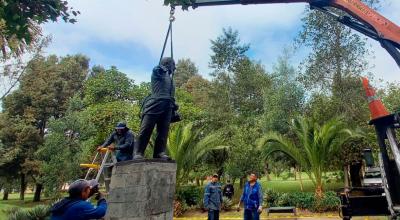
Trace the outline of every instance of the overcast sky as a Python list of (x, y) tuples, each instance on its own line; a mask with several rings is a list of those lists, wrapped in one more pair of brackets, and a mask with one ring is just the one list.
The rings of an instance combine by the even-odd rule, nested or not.
[[(107, 68), (113, 64), (137, 82), (150, 81), (150, 73), (154, 65), (158, 62), (168, 22), (169, 8), (162, 5), (163, 0), (70, 0), (70, 5), (81, 13), (76, 24), (53, 23), (44, 26), (45, 33), (52, 35), (53, 41), (46, 52), (61, 55), (81, 53), (88, 56), (91, 60), (91, 65), (102, 65)], [(282, 52), (283, 48), (292, 45), (294, 38), (300, 30), (302, 24), (300, 20), (307, 5), (302, 3), (292, 4), (260, 5), (209, 7), (205, 7), (187, 11), (177, 10), (174, 26), (174, 58), (190, 58), (199, 67), (201, 74), (208, 78), (209, 71), (208, 66), (210, 52), (210, 40), (221, 34), (223, 28), (230, 27), (239, 31), (242, 41), (251, 44), (251, 49), (248, 54), (251, 58), (261, 61), (269, 72), (277, 58)], [(376, 56), (368, 58), (374, 67), (370, 71), (385, 81), (400, 81), (400, 70), (396, 64), (383, 48), (371, 40), (372, 46)], [(384, 0), (383, 6), (379, 12), (400, 26), (400, 0)], [(293, 64), (297, 65), (304, 57), (306, 51), (297, 51), (293, 58)]]

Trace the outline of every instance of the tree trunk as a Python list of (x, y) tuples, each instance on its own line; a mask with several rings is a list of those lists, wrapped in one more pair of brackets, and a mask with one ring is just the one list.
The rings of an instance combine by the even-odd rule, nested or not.
[(275, 168), (274, 172), (276, 177), (279, 178), (280, 178), (280, 173), (277, 168), (276, 170)]
[(344, 186), (346, 191), (350, 189), (349, 176), (349, 165), (345, 165), (343, 168), (344, 176)]
[(244, 177), (240, 178), (240, 188), (243, 188), (246, 178), (247, 177)]
[(41, 192), (43, 188), (43, 186), (44, 185), (37, 183), (35, 188), (34, 199), (33, 197), (33, 202), (39, 202), (41, 199)]
[(222, 166), (217, 172), (218, 176), (221, 177), (223, 176), (224, 170)]
[(269, 174), (269, 166), (267, 161), (265, 161), (264, 166), (264, 170), (267, 180), (267, 181), (271, 181), (271, 178)]
[(297, 179), (297, 167), (293, 167), (294, 177), (295, 182)]
[(360, 162), (356, 162), (350, 165), (350, 174), (351, 186), (354, 187), (361, 187), (361, 172), (360, 174), (362, 163)]
[(6, 186), (4, 189), (3, 200), (8, 200), (9, 194), (9, 190)]
[(296, 167), (297, 171), (298, 169), (299, 176), (299, 180), (302, 193), (304, 191), (304, 187), (302, 179), (302, 173), (300, 167)]
[(200, 180), (197, 176), (196, 179), (196, 186), (200, 186)]
[(323, 195), (323, 189), (321, 184), (317, 184), (315, 191), (315, 193), (317, 200), (318, 200), (322, 199)]
[(26, 187), (25, 174), (21, 174), (20, 179), (20, 200), (24, 200), (25, 193)]

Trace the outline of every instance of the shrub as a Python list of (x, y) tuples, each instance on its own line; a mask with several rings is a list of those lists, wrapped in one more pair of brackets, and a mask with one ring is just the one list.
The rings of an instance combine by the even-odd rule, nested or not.
[(335, 192), (329, 191), (324, 194), (324, 196), (318, 201), (316, 201), (312, 210), (313, 211), (321, 212), (330, 211), (335, 211), (339, 209), (340, 205), (340, 200), (337, 196)]
[(232, 209), (233, 205), (233, 201), (230, 199), (226, 197), (223, 197), (222, 204), (222, 209), (226, 211), (230, 211)]
[(308, 192), (279, 193), (269, 189), (264, 193), (264, 201), (269, 207), (278, 206), (293, 206), (297, 208), (306, 209), (312, 211), (316, 211), (320, 212), (337, 210), (340, 204), (340, 201), (335, 192), (330, 191), (326, 192), (321, 200), (317, 200), (314, 195), (314, 193)]
[(292, 206), (303, 209), (312, 209), (312, 206), (313, 208), (315, 202), (315, 198), (314, 193), (298, 192), (294, 192), (296, 193), (292, 193), (291, 196)]
[(50, 206), (44, 205), (39, 205), (28, 210), (24, 210), (19, 208), (17, 209), (11, 209), (7, 211), (8, 215), (8, 220), (44, 220), (49, 219), (50, 215)]
[(186, 210), (187, 212), (188, 207), (185, 202), (177, 200), (174, 200), (174, 208), (173, 213), (174, 217), (179, 217), (183, 215)]
[(291, 195), (288, 193), (280, 193), (276, 203), (277, 206), (293, 206), (293, 201), (291, 201)]
[(206, 210), (204, 206), (204, 203), (203, 202), (199, 202), (195, 207), (197, 209), (199, 209), (203, 212), (207, 211)]
[(176, 197), (179, 201), (183, 201), (189, 206), (195, 206), (201, 203), (202, 203), (203, 194), (203, 190), (201, 187), (193, 186), (182, 186), (178, 188), (176, 193)]
[(267, 203), (268, 207), (278, 206), (278, 200), (280, 196), (281, 195), (277, 192), (271, 189), (267, 189), (264, 194), (264, 198), (263, 198), (266, 205)]

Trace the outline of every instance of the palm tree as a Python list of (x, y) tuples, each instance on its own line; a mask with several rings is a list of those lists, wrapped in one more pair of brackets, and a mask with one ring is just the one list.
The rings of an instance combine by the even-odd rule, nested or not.
[(295, 137), (294, 140), (291, 139), (275, 132), (270, 132), (263, 136), (258, 142), (258, 146), (263, 149), (266, 157), (278, 151), (282, 152), (293, 158), (300, 167), (305, 170), (315, 186), (315, 193), (317, 197), (321, 198), (323, 194), (323, 174), (329, 170), (330, 160), (332, 157), (337, 155), (344, 143), (353, 138), (362, 136), (360, 134), (345, 128), (345, 125), (341, 119), (335, 118), (329, 121), (321, 126), (312, 120), (300, 117), (292, 121), (292, 128)]
[(170, 133), (168, 139), (168, 147), (169, 155), (176, 161), (177, 165), (177, 180), (178, 184), (184, 179), (195, 166), (204, 155), (212, 150), (224, 149), (228, 147), (220, 145), (224, 142), (221, 137), (218, 133), (214, 133), (203, 137), (203, 132), (201, 129), (195, 128), (192, 123), (189, 123), (185, 125), (179, 125), (173, 128)]

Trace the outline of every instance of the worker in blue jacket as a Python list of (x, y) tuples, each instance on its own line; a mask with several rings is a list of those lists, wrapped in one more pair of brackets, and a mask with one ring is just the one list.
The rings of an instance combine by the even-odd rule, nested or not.
[[(81, 220), (100, 219), (104, 217), (106, 213), (107, 209), (107, 203), (102, 194), (98, 192), (98, 184), (96, 180), (89, 181), (81, 179), (74, 182), (70, 185), (68, 190), (69, 196), (63, 199), (52, 207), (50, 211), (51, 213), (51, 220)], [(98, 201), (96, 207), (86, 200), (90, 197), (96, 193), (96, 198)]]
[[(118, 162), (123, 161), (132, 160), (133, 156), (134, 142), (134, 135), (132, 131), (128, 128), (124, 122), (119, 122), (115, 128), (115, 130), (108, 138), (98, 149), (99, 150), (104, 147), (108, 147), (110, 149), (108, 150), (116, 151), (116, 158)], [(114, 143), (116, 145), (110, 145)]]
[(244, 220), (258, 220), (260, 219), (260, 215), (262, 211), (263, 196), (261, 184), (257, 181), (257, 174), (255, 173), (251, 173), (249, 177), (249, 181), (245, 184), (241, 198), (239, 203), (237, 209), (240, 210), (240, 204), (244, 202)]
[(208, 220), (219, 220), (219, 212), (221, 208), (222, 204), (222, 192), (221, 185), (218, 181), (219, 177), (216, 173), (212, 177), (211, 182), (207, 184), (205, 188), (204, 201), (204, 206), (207, 211), (208, 209)]

